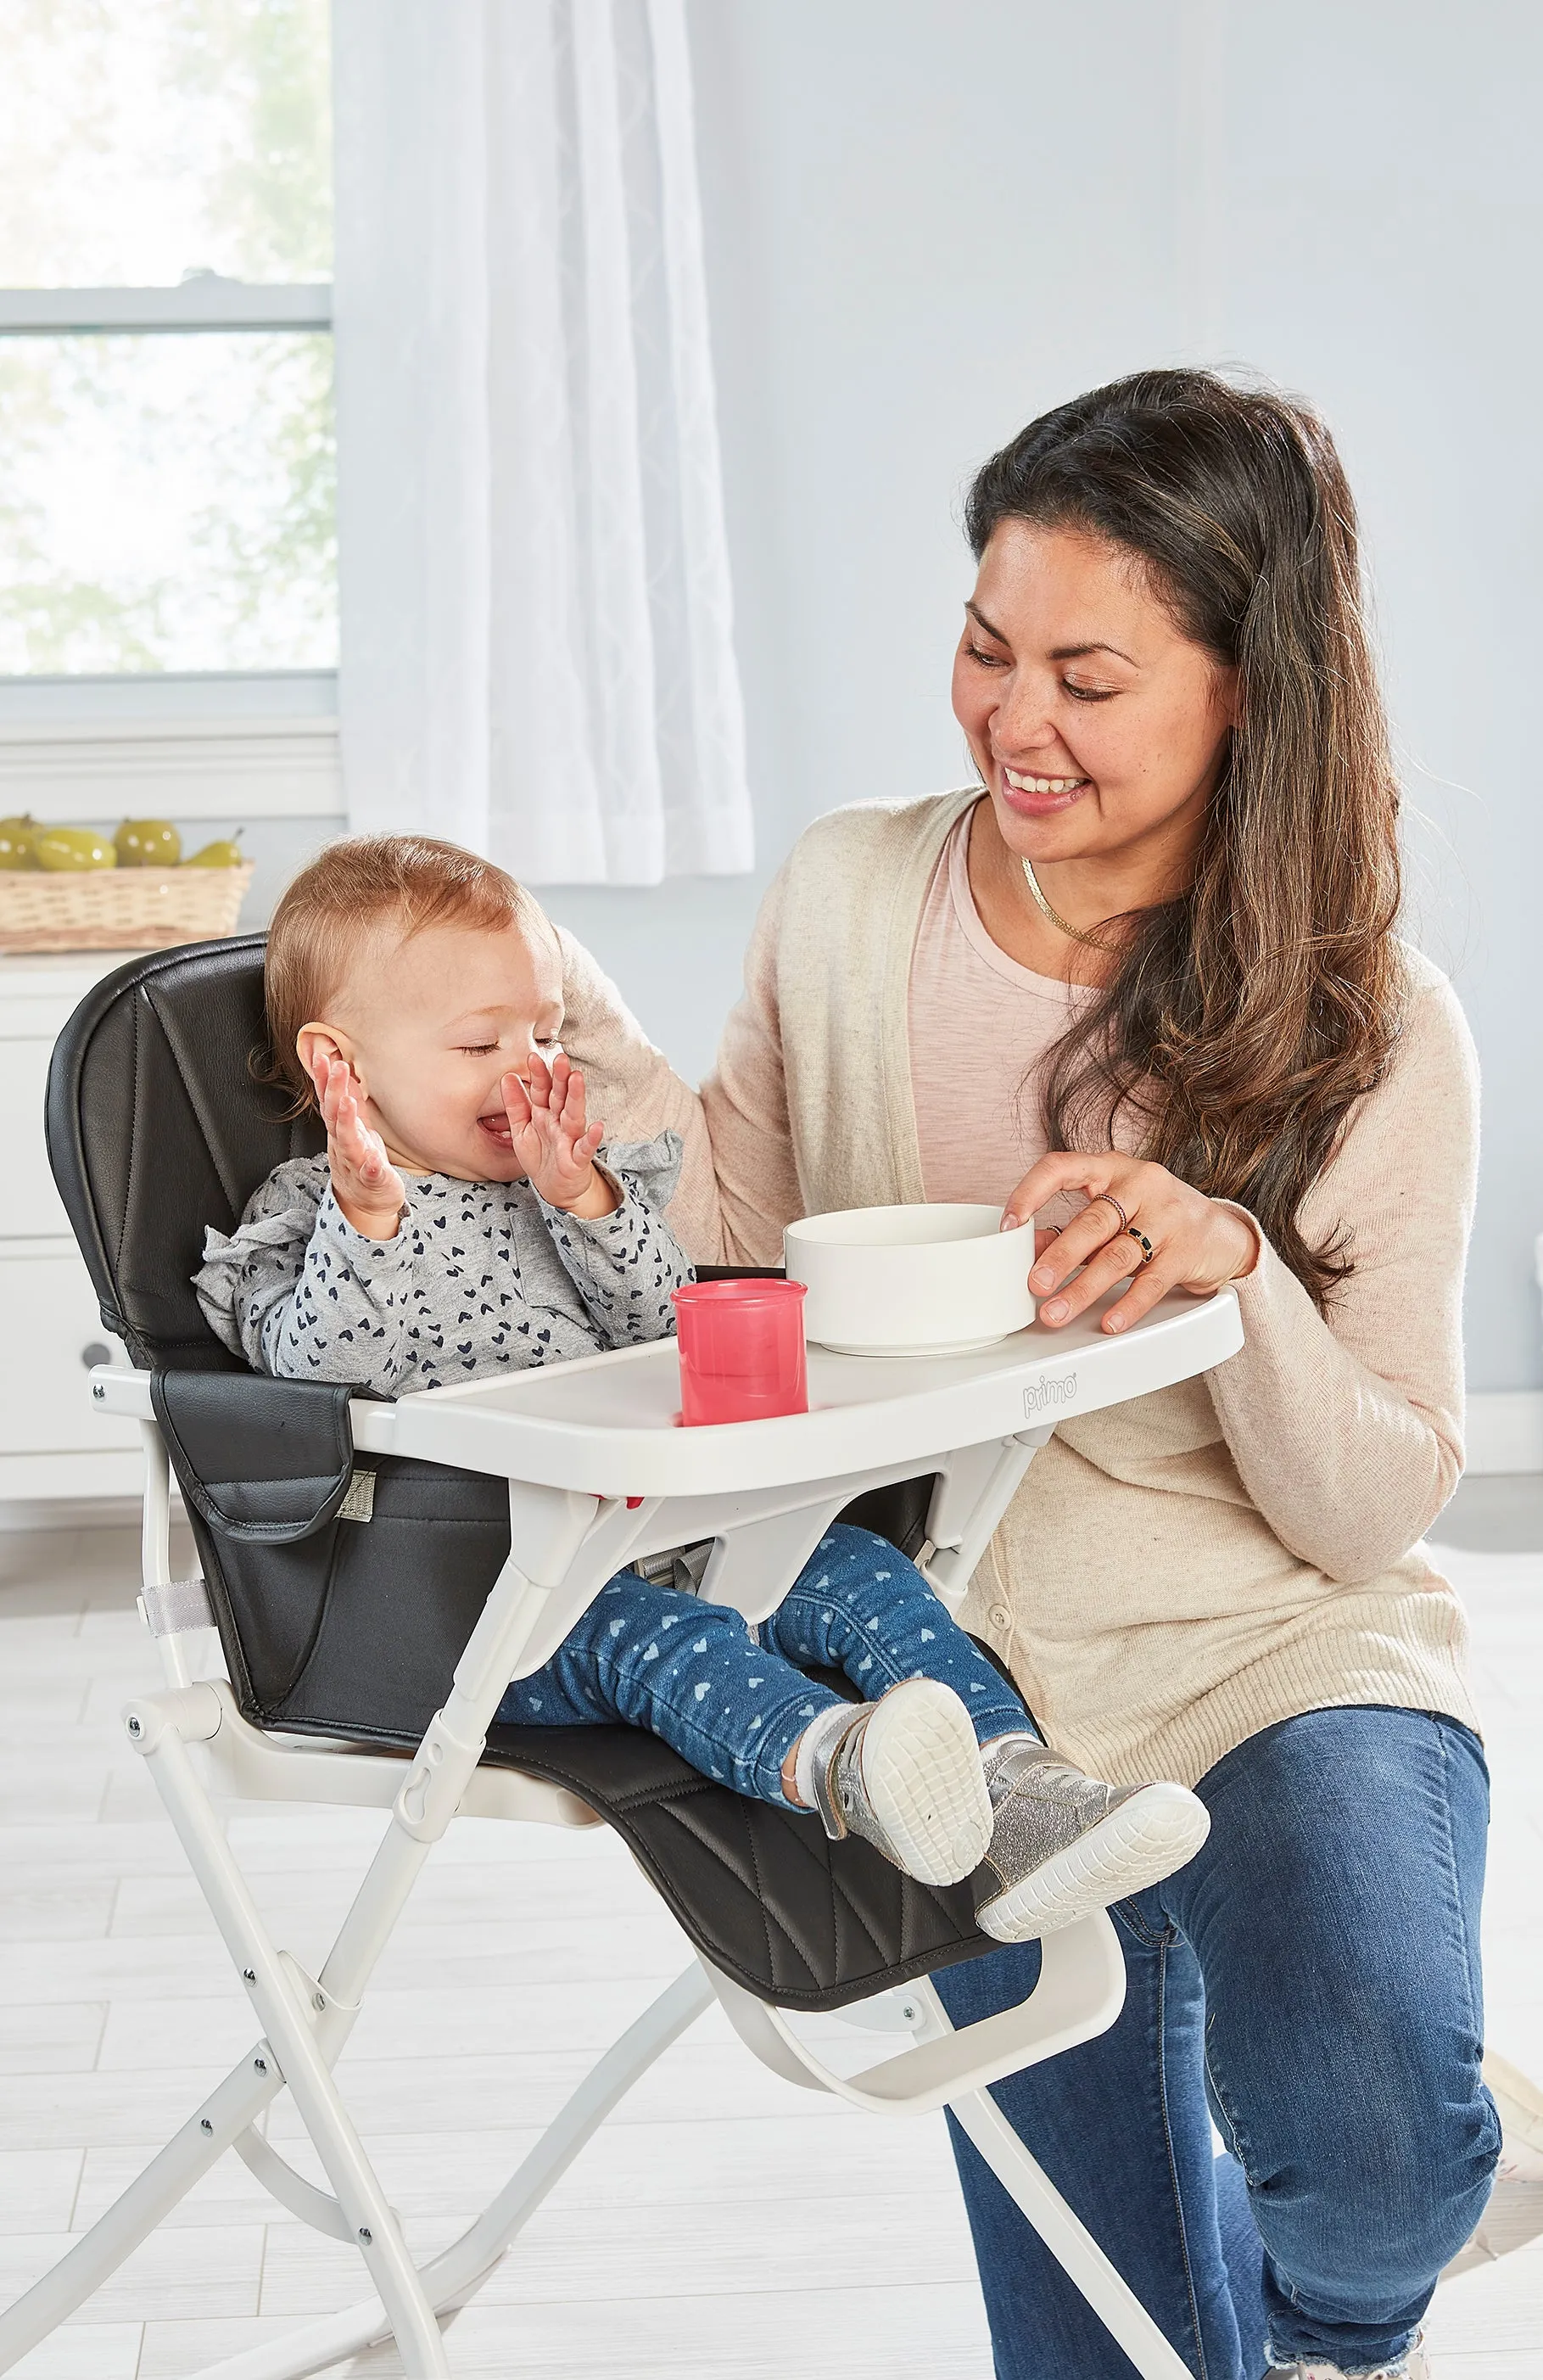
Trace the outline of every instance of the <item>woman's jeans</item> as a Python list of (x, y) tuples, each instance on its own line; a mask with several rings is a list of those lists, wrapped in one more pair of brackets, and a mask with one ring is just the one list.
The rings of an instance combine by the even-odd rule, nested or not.
[[(1479, 1923), (1488, 1813), (1488, 1777), (1477, 1739), (1453, 1719), (1393, 1707), (1322, 1710), (1277, 1724), (1230, 1752), (1197, 1787), (1213, 1819), (1208, 1843), (1181, 1872), (1112, 1912), (1127, 1961), (1128, 1996), (1117, 2024), (1097, 2040), (993, 2086), (993, 2098), (1200, 2380), (1258, 2380), (1268, 2363), (1316, 2358), (1360, 2374), (1403, 2359), (1444, 2265), (1471, 2234), (1488, 2198), (1500, 2131), (1480, 2075), (1482, 2031)], [(958, 2130), (954, 2138), (990, 2321), (997, 2380), (1110, 2380), (1133, 2369)], [(955, 2023), (966, 2023), (1023, 1998), (1038, 1974), (1038, 1946), (1024, 1945), (942, 1973), (933, 1979)], [(1211, 2115), (1231, 2154), (1213, 2161)]]
[(887, 1541), (861, 1528), (836, 1524), (778, 1608), (753, 1631), (737, 1612), (624, 1572), (605, 1585), (548, 1664), (511, 1685), (497, 1714), (504, 1723), (543, 1727), (626, 1722), (655, 1732), (701, 1772), (752, 1798), (791, 1807), (782, 1788), (782, 1763), (811, 1718), (843, 1698), (803, 1674), (810, 1667), (840, 1670), (869, 1702), (904, 1679), (926, 1676), (953, 1687), (969, 1709), (979, 1742), (1031, 1726), (1019, 1698), (941, 1605), (920, 1572)]

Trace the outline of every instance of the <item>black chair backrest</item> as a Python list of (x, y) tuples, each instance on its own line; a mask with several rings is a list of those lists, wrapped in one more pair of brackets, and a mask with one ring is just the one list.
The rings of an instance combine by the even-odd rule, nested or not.
[(143, 954), (104, 977), (77, 1008), (55, 1047), (47, 1094), (47, 1142), (55, 1179), (96, 1289), (104, 1326), (125, 1342), (136, 1364), (156, 1369), (242, 1369), (203, 1321), (190, 1281), (202, 1257), (204, 1226), (233, 1232), (249, 1196), (278, 1164), (325, 1145), (316, 1117), (287, 1118), (284, 1096), (254, 1080), (250, 1062), (266, 1045), (262, 989), (263, 936), (248, 935)]

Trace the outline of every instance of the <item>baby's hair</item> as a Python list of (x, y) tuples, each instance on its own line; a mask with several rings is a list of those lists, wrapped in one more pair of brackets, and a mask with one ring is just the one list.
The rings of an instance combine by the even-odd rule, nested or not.
[(477, 930), (498, 930), (516, 926), (536, 934), (551, 934), (550, 923), (534, 898), (502, 868), (454, 844), (417, 834), (388, 834), (340, 840), (328, 846), (286, 887), (269, 927), (264, 969), (264, 998), (271, 1046), (262, 1076), (295, 1094), (295, 1113), (315, 1104), (314, 1087), (300, 1063), (295, 1042), (303, 1026), (324, 1016), (366, 932), (384, 920), (398, 926), (403, 941), (434, 925), (451, 923)]

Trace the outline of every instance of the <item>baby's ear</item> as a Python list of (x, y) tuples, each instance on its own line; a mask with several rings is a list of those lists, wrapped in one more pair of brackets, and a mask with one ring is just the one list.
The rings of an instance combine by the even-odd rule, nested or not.
[(327, 1024), (312, 1022), (301, 1027), (296, 1038), (296, 1049), (300, 1063), (310, 1081), (315, 1085), (323, 1079), (328, 1063), (340, 1059), (352, 1064), (351, 1051), (345, 1038)]

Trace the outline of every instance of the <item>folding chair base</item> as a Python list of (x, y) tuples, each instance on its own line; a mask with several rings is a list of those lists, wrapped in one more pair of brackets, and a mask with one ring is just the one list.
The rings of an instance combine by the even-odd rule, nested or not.
[[(501, 2192), (456, 2241), (410, 2276), (418, 2319), (416, 2336), (398, 2339), (408, 2380), (440, 2380), (450, 2373), (438, 2324), (470, 2301), (502, 2261), (519, 2231), (629, 2088), (717, 1998), (730, 2005), (739, 1989), (694, 1961), (597, 2063)], [(0, 2373), (6, 2370), (77, 2308), (169, 2212), (284, 2084), (259, 2046), (66, 2258), (0, 2318)], [(1014, 2202), (1108, 2327), (1144, 2380), (1190, 2380), (1187, 2371), (1105, 2255), (1013, 2132), (985, 2088), (959, 2090), (945, 2103)], [(777, 2010), (762, 2010), (775, 2022), (758, 2041), (743, 2010), (731, 2012), (753, 2053), (804, 2087), (830, 2089), (857, 2105), (890, 2113), (917, 2112), (938, 2103), (925, 2087), (909, 2102), (893, 2087), (885, 2096), (872, 2090), (875, 2078), (956, 2035), (931, 1985), (922, 1983), (862, 2006), (856, 2015), (900, 1999), (916, 2048), (856, 2079), (835, 2076), (807, 2050)], [(208, 2367), (198, 2380), (298, 2380), (391, 2338), (395, 2326), (378, 2295)], [(1013, 2071), (1066, 2047), (1061, 2003), (1105, 1951), (1097, 1936), (1112, 1934), (1101, 1917), (1051, 1940), (1075, 1944), (1045, 2008), (1035, 2011), (1039, 1994), (993, 2022), (1016, 2029), (1017, 2047), (1008, 2054), (1002, 2036), (992, 2061)], [(765, 2055), (772, 2044), (795, 2045), (793, 2057)], [(1080, 2027), (1083, 2039), (1112, 2020)]]
[[(377, 2294), (354, 2307), (210, 2368), (201, 2380), (295, 2380), (395, 2334), (408, 2380), (450, 2380), (440, 2321), (473, 2297), (534, 2210), (627, 2089), (717, 1997), (746, 2046), (774, 2072), (875, 2113), (905, 2114), (948, 2107), (1146, 2380), (1180, 2380), (1186, 2370), (1094, 2241), (1006, 2125), (985, 2086), (1107, 2030), (1123, 2006), (1125, 1971), (1111, 1922), (1102, 1912), (1048, 1938), (1036, 1990), (1021, 2005), (957, 2031), (925, 1979), (893, 1988), (865, 2004), (884, 2028), (908, 2032), (912, 2046), (853, 2076), (837, 2073), (801, 2039), (789, 2017), (698, 1958), (600, 2061), (508, 2182), (458, 2241), (419, 2269), (332, 2077), (369, 1976), (430, 1850), (471, 1782), (478, 1749), (441, 1713), (425, 1741), (438, 1742), (434, 1826), (414, 1812), (406, 1785), (320, 1978), (311, 1976), (272, 1939), (234, 1858), (196, 1762), (219, 1736), (231, 1710), (228, 1687), (202, 1682), (140, 1698), (124, 1714), (128, 1735), (146, 1760), (263, 2028), (263, 2037), (123, 2195), (60, 2263), (0, 2318), (0, 2373), (8, 2369), (86, 2300), (232, 2146), (281, 2204), (320, 2230), (357, 2243)], [(331, 2194), (301, 2178), (251, 2129), (265, 2107), (287, 2086), (333, 2188)], [(502, 1669), (519, 1633), (519, 1585), (510, 1580), (512, 1609), (488, 1613)], [(247, 1730), (242, 1757), (259, 1763), (264, 1749)]]

